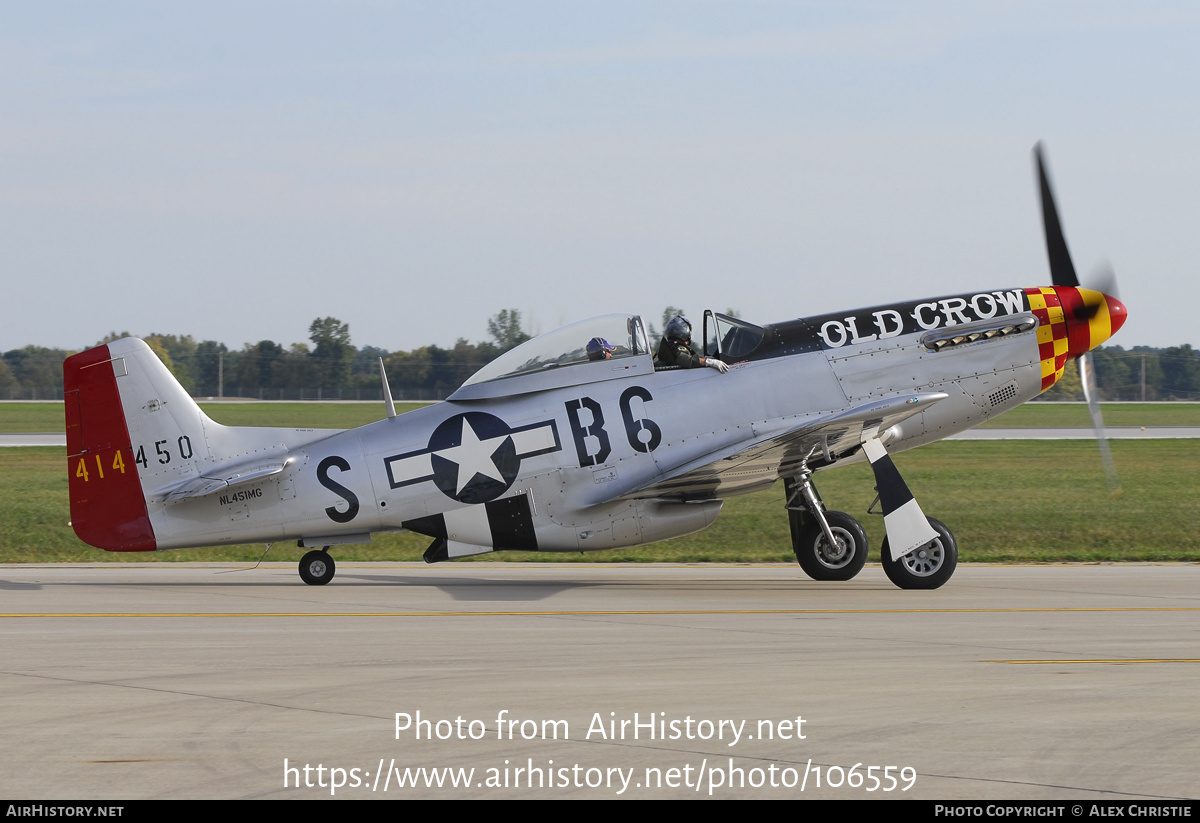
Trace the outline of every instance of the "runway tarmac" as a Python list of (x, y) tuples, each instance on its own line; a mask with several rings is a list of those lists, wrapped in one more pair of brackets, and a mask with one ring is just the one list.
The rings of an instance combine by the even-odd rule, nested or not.
[(3, 783), (7, 796), (46, 799), (229, 798), (764, 797), (1126, 800), (1196, 798), (1200, 753), (1200, 565), (963, 566), (942, 590), (898, 591), (874, 564), (849, 583), (816, 583), (792, 566), (345, 563), (329, 587), (304, 587), (290, 563), (243, 571), (223, 564), (107, 563), (1, 567), (0, 705), (4, 707)]

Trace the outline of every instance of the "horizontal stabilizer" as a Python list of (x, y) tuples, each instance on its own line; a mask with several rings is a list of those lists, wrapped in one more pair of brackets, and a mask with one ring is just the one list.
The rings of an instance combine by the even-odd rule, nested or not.
[(211, 495), (227, 488), (241, 485), (264, 479), (281, 473), (293, 459), (264, 463), (260, 462), (227, 467), (219, 467), (200, 476), (154, 490), (147, 496), (150, 502), (172, 502)]

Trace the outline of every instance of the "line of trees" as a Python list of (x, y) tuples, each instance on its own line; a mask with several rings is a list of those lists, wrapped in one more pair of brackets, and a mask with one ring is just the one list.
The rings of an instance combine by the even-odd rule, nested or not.
[[(531, 338), (523, 329), (519, 310), (503, 309), (488, 321), (489, 340), (472, 343), (461, 337), (450, 349), (431, 344), (411, 351), (390, 352), (370, 345), (359, 348), (352, 344), (349, 325), (333, 317), (315, 318), (309, 328), (309, 343), (295, 343), (287, 346), (268, 340), (245, 344), (240, 350), (231, 350), (223, 343), (211, 340), (196, 342), (192, 336), (155, 333), (142, 337), (189, 393), (198, 397), (220, 396), (271, 399), (378, 399), (383, 396), (377, 363), (382, 356), (395, 399), (442, 399), (457, 388), (473, 373), (500, 354)], [(27, 346), (0, 356), (0, 399), (56, 399), (62, 397), (62, 363), (73, 351)], [(95, 346), (129, 335), (110, 333)]]
[[(1181, 346), (1164, 348), (1136, 347), (1126, 350), (1120, 346), (1101, 347), (1093, 352), (1097, 384), (1101, 400), (1115, 401), (1200, 400), (1200, 351), (1194, 350), (1188, 343)], [(1062, 379), (1040, 398), (1046, 400), (1085, 400), (1080, 376), (1073, 361), (1068, 366)]]
[[(520, 311), (505, 308), (487, 321), (488, 339), (474, 344), (461, 337), (451, 348), (430, 345), (407, 351), (390, 352), (373, 346), (354, 347), (348, 325), (334, 317), (315, 318), (309, 328), (309, 342), (284, 345), (268, 340), (246, 344), (238, 351), (211, 339), (197, 342), (189, 335), (152, 334), (143, 338), (189, 392), (198, 397), (220, 396), (271, 399), (380, 399), (382, 395), (377, 362), (383, 358), (395, 399), (432, 400), (445, 398), (484, 364), (531, 337), (523, 328)], [(1102, 400), (1200, 400), (1200, 352), (1187, 344), (1166, 348), (1109, 346), (1093, 353)], [(0, 399), (58, 399), (62, 397), (62, 361), (74, 352), (28, 345), (0, 355)], [(1078, 375), (1072, 363), (1061, 381), (1043, 396), (1047, 400), (1080, 400), (1084, 398)], [(663, 327), (670, 317), (682, 310), (669, 306), (662, 314)], [(96, 345), (128, 335), (112, 333)], [(649, 329), (654, 345), (658, 336), (652, 324)], [(701, 332), (694, 330), (698, 345)]]

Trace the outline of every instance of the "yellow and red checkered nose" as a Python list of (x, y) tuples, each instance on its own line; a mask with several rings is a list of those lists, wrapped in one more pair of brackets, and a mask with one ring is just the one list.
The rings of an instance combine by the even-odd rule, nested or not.
[(1060, 286), (1026, 290), (1031, 310), (1039, 320), (1038, 337), (1039, 351), (1042, 367), (1042, 390), (1047, 389), (1061, 378), (1068, 359), (1077, 357), (1099, 346), (1119, 330), (1127, 318), (1126, 306), (1115, 298), (1090, 289)]
[(1084, 288), (1066, 287), (1056, 287), (1066, 318), (1071, 357), (1076, 357), (1097, 347), (1110, 338), (1123, 324), (1127, 316), (1126, 308), (1121, 302), (1100, 292)]

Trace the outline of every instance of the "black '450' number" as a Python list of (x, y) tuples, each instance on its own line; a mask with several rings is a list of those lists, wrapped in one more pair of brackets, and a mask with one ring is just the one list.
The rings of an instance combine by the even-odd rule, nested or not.
[[(172, 453), (168, 446), (169, 440), (163, 440), (155, 441), (154, 445), (157, 462), (161, 465), (168, 465), (171, 461)], [(183, 460), (191, 459), (194, 452), (189, 436), (181, 435), (176, 442), (178, 456)], [(142, 445), (138, 447), (134, 462), (144, 469), (148, 468), (149, 461), (146, 454), (146, 447)]]

